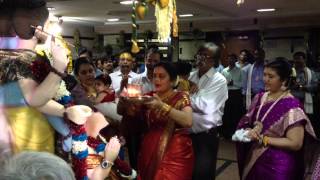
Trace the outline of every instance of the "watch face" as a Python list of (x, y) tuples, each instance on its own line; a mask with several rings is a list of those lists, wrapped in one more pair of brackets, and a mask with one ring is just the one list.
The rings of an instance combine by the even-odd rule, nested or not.
[(105, 161), (104, 160), (101, 164), (101, 166), (104, 170), (105, 169), (111, 166), (111, 164), (109, 162)]

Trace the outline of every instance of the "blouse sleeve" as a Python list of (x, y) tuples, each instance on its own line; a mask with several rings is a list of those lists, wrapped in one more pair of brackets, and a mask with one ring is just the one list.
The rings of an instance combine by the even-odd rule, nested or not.
[(180, 99), (177, 102), (175, 106), (176, 109), (181, 110), (186, 107), (189, 106), (191, 106), (190, 98), (188, 93), (183, 91), (184, 92), (178, 92), (180, 93), (180, 97), (179, 95)]

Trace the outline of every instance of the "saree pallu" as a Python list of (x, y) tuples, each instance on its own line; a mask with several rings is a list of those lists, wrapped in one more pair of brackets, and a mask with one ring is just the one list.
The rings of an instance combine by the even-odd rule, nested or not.
[[(177, 125), (174, 125), (173, 120), (154, 111), (146, 111), (146, 119), (148, 123), (148, 131), (144, 136), (140, 150), (138, 164), (138, 180), (185, 180), (192, 179), (192, 174), (194, 159), (192, 144), (192, 142), (187, 129), (182, 128)], [(177, 92), (165, 102), (179, 110), (183, 109), (185, 107), (190, 105), (190, 100), (186, 93), (182, 92)]]
[[(246, 180), (256, 179), (277, 180), (299, 180), (304, 178), (304, 156), (303, 151), (305, 147), (298, 151), (283, 150), (272, 146), (264, 147), (255, 142), (250, 143), (237, 143), (237, 152), (239, 172), (241, 179)], [(298, 100), (291, 96), (286, 96), (279, 101), (271, 110), (267, 115), (263, 122), (262, 134), (271, 137), (285, 137), (286, 133), (290, 128), (301, 125), (305, 127), (306, 137), (308, 133), (315, 138), (314, 132), (310, 123), (310, 122), (304, 113)], [(262, 93), (255, 97), (248, 112), (240, 121), (238, 125), (238, 129), (245, 128), (252, 128), (255, 121), (257, 121), (256, 116), (262, 98), (266, 98), (266, 94)], [(260, 113), (258, 119), (259, 122), (274, 102), (268, 102), (263, 105)]]

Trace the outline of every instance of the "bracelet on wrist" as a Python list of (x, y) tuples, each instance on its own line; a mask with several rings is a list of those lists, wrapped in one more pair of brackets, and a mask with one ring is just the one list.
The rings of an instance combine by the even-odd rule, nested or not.
[(263, 136), (262, 143), (264, 147), (268, 146), (269, 144), (269, 137), (265, 136)]
[(67, 74), (63, 72), (63, 73), (58, 71), (57, 69), (51, 66), (50, 71), (51, 72), (52, 72), (62, 78), (64, 78), (68, 75)]
[(169, 105), (165, 103), (164, 102), (161, 108), (162, 112), (166, 115), (168, 115), (172, 109), (172, 106)]

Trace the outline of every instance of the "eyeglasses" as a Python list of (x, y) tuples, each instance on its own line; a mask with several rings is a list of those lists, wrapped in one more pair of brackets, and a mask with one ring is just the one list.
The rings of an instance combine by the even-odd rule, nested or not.
[(208, 55), (196, 54), (194, 57), (195, 60), (203, 60), (207, 59), (212, 58), (212, 57)]

